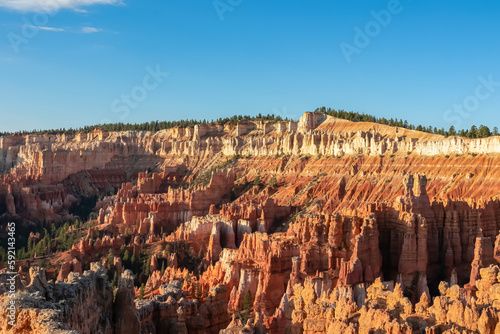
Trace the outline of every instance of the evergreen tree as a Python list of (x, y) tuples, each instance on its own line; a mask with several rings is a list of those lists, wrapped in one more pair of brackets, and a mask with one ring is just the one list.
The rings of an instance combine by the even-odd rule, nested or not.
[(162, 277), (165, 271), (165, 261), (162, 261), (161, 272), (160, 270)]
[[(120, 122), (116, 123), (110, 123), (81, 127), (77, 129), (69, 128), (49, 129), (43, 130), (39, 129), (35, 129), (31, 131), (20, 131), (15, 134), (47, 134), (51, 135), (62, 134), (73, 135), (77, 132), (84, 133), (88, 133), (98, 129), (105, 131), (152, 131), (154, 132), (175, 127), (187, 128), (199, 124), (208, 124), (207, 120), (184, 119), (176, 121), (153, 121), (133, 124)], [(342, 109), (339, 110), (323, 107), (316, 108), (315, 112), (323, 113), (332, 116), (356, 122), (372, 122), (386, 125), (402, 127), (412, 130), (422, 131), (432, 133), (447, 134), (444, 130), (441, 132), (435, 128), (409, 124), (407, 120), (397, 119), (392, 118), (388, 120), (385, 118), (378, 118), (367, 114), (350, 111), (349, 112)], [(238, 121), (247, 120), (260, 120), (281, 121), (282, 117), (273, 114), (263, 115), (259, 113), (257, 116), (239, 115), (235, 115), (231, 117), (220, 118), (211, 121), (212, 124), (216, 122), (221, 125), (231, 123), (236, 125)], [(498, 130), (493, 132), (483, 131), (479, 132), (476, 126), (474, 131), (465, 130), (464, 132), (455, 130), (460, 136), (463, 132), (465, 136), (472, 138), (480, 138), (498, 134)], [(10, 133), (0, 132), (0, 136), (13, 135)], [(451, 135), (456, 135), (451, 132), (447, 132)]]
[(0, 247), (0, 262), (6, 262), (8, 257), (7, 256), (6, 250), (1, 246)]
[(472, 138), (477, 138), (477, 127), (474, 125), (472, 125), (470, 130), (469, 133), (469, 137)]
[(118, 281), (118, 274), (116, 270), (115, 270), (113, 279), (111, 284), (113, 291), (116, 287), (117, 289)]
[(125, 250), (125, 245), (122, 245), (120, 248), (120, 256), (122, 256), (123, 258)]
[(114, 256), (111, 248), (110, 247), (109, 252), (107, 258), (107, 269), (110, 270), (112, 266), (113, 264), (114, 266)]
[(201, 292), (200, 283), (196, 283), (195, 293), (195, 297), (196, 299), (200, 299), (201, 297)]
[(129, 251), (127, 250), (125, 250), (123, 257), (123, 261), (126, 262), (128, 262), (130, 258)]
[(151, 259), (151, 255), (149, 255), (145, 257), (143, 264), (143, 272), (146, 277), (149, 277), (150, 273), (150, 267)]
[(478, 130), (478, 137), (481, 138), (485, 138), (491, 136), (491, 134), (490, 129), (486, 126), (481, 124)]
[(144, 283), (142, 283), (139, 290), (139, 297), (137, 298), (142, 299), (144, 298), (144, 292), (145, 288)]
[(242, 316), (244, 324), (247, 322), (250, 316), (250, 314), (252, 310), (253, 305), (252, 300), (252, 294), (250, 290), (247, 290), (247, 291), (244, 297), (243, 307)]
[(454, 126), (453, 125), (449, 128), (448, 132), (450, 136), (455, 136), (457, 134)]
[(185, 282), (189, 285), (191, 285), (191, 277), (189, 273), (190, 272), (186, 273), (185, 278)]

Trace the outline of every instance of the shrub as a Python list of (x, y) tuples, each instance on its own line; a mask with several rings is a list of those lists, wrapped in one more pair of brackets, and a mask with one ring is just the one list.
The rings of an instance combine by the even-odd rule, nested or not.
[(271, 187), (275, 187), (277, 183), (277, 181), (276, 177), (272, 177), (272, 179), (270, 181), (269, 186)]

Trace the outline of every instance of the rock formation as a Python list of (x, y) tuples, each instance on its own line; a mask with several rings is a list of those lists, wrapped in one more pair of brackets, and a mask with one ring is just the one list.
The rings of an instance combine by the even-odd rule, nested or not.
[[(500, 256), (500, 168), (500, 137), (472, 139), (434, 135), (376, 124), (342, 120), (317, 113), (305, 113), (299, 121), (245, 121), (163, 130), (155, 133), (144, 131), (107, 132), (97, 129), (89, 133), (47, 135), (12, 135), (0, 137), (0, 233), (6, 234), (6, 223), (14, 220), (23, 231), (34, 232), (32, 239), (40, 240), (40, 231), (80, 218), (86, 220), (71, 249), (61, 251), (57, 237), (46, 243), (44, 256), (18, 261), (19, 273), (15, 283), (19, 292), (19, 325), (12, 331), (22, 333), (32, 330), (42, 333), (75, 330), (81, 333), (215, 333), (219, 332), (366, 333), (378, 330), (390, 333), (499, 332), (496, 297)], [(0, 276), (0, 292), (7, 291), (4, 276)], [(100, 262), (109, 269), (109, 276), (101, 265), (93, 264), (89, 270), (88, 262)], [(59, 267), (55, 282), (44, 278), (53, 274)], [(7, 322), (1, 322), (0, 329), (8, 331)], [(114, 304), (111, 283), (117, 289)]]
[(99, 332), (113, 334), (112, 317), (113, 294), (110, 287), (105, 278), (106, 273), (104, 268), (97, 263), (93, 263), (90, 270), (83, 274), (69, 273), (67, 283), (57, 282), (47, 282), (44, 269), (37, 267), (30, 268), (30, 279), (31, 283), (24, 292), (15, 295), (16, 315), (16, 326), (12, 328), (8, 323), (8, 307), (10, 300), (6, 294), (0, 297), (1, 310), (0, 331), (4, 333), (69, 333), (92, 333)]

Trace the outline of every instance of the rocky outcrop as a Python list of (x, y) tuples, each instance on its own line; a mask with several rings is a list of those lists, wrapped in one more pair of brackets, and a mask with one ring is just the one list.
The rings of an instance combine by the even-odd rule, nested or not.
[(231, 220), (218, 216), (208, 215), (201, 217), (194, 217), (189, 221), (183, 224), (174, 232), (167, 237), (166, 241), (186, 241), (191, 243), (191, 248), (195, 254), (202, 253), (206, 254), (207, 263), (212, 264), (219, 260), (219, 256), (223, 248), (228, 248), (232, 249), (236, 248), (235, 243), (235, 226)]
[(118, 289), (116, 293), (115, 300), (113, 307), (114, 334), (132, 334), (139, 333), (141, 329), (139, 318), (137, 317), (136, 310), (134, 303), (135, 294), (134, 289), (134, 275), (130, 270), (126, 270), (121, 276)]
[[(194, 216), (208, 214), (210, 206), (223, 200), (230, 192), (234, 178), (234, 171), (223, 171), (212, 174), (208, 186), (202, 186), (191, 189), (180, 189), (167, 187), (166, 193), (156, 194), (149, 193), (149, 188), (145, 194), (141, 191), (144, 187), (144, 175), (139, 187), (134, 187), (130, 184), (125, 184), (112, 202), (108, 202), (106, 208), (101, 208), (98, 217), (99, 223), (109, 225), (110, 230), (117, 230), (121, 233), (137, 233), (143, 235), (151, 235), (171, 232), (181, 223), (190, 219)], [(154, 181), (157, 174), (153, 174)]]
[[(93, 195), (97, 192), (117, 188), (132, 177), (137, 178), (139, 192), (146, 194), (165, 192), (167, 187), (178, 185), (184, 174), (183, 168), (175, 170), (176, 166), (191, 168), (196, 172), (201, 169), (198, 163), (218, 154), (234, 156), (272, 157), (278, 155), (316, 155), (342, 157), (362, 155), (373, 157), (394, 154), (396, 159), (405, 158), (408, 167), (414, 157), (448, 155), (457, 157), (440, 160), (455, 167), (460, 184), (473, 183), (482, 171), (476, 168), (473, 172), (464, 168), (467, 154), (491, 154), (500, 152), (500, 136), (483, 139), (470, 139), (454, 137), (447, 138), (404, 129), (396, 130), (390, 127), (372, 123), (355, 123), (337, 119), (317, 113), (305, 113), (298, 122), (282, 122), (242, 121), (237, 126), (201, 125), (187, 129), (174, 128), (156, 133), (135, 131), (109, 133), (97, 130), (87, 134), (4, 136), (0, 138), (0, 170), (3, 175), (0, 190), (0, 203), (9, 207), (9, 212), (24, 215), (26, 210), (34, 209), (33, 205), (29, 206), (22, 199), (22, 187), (30, 186), (36, 200), (37, 194), (44, 191), (41, 186), (65, 184), (57, 189), (62, 193), (57, 200), (58, 204), (47, 202), (58, 216), (67, 212), (60, 209), (61, 204), (71, 200), (64, 192)], [(487, 166), (492, 157), (476, 157), (474, 166)], [(141, 172), (162, 165), (162, 171), (148, 176)], [(31, 214), (43, 219), (40, 206)], [(184, 162), (182, 156), (192, 157)], [(44, 214), (52, 220), (57, 217)], [(13, 189), (8, 191), (9, 184)]]
[(226, 289), (224, 285), (219, 285), (210, 289), (203, 303), (197, 299), (190, 301), (185, 298), (179, 281), (174, 280), (167, 285), (160, 287), (160, 294), (148, 300), (136, 300), (136, 305), (141, 323), (141, 333), (148, 334), (152, 334), (170, 332), (181, 333), (217, 333), (228, 325), (230, 319), (227, 310)]
[(70, 272), (74, 272), (82, 274), (83, 273), (82, 266), (81, 262), (77, 259), (76, 258), (71, 261), (66, 261), (62, 263), (60, 270), (57, 277), (57, 281), (64, 281), (68, 276)]
[(480, 269), (488, 267), (493, 264), (497, 264), (497, 262), (493, 256), (494, 251), (492, 242), (490, 238), (486, 237), (477, 237), (476, 239), (474, 251), (474, 258), (471, 265), (471, 274), (470, 278), (469, 285), (473, 287), (476, 286), (476, 282), (480, 277)]
[[(62, 264), (57, 284), (42, 279), (43, 273), (36, 268), (18, 288), (52, 303), (56, 287), (76, 281), (87, 261), (99, 261), (123, 276), (115, 303), (101, 322), (75, 304), (71, 307), (94, 320), (88, 328), (63, 314), (58, 329), (75, 328), (93, 332), (95, 323), (109, 323), (114, 332), (138, 331), (214, 332), (227, 327), (226, 332), (284, 332), (368, 332), (378, 329), (388, 332), (409, 332), (419, 328), (435, 334), (448, 330), (490, 330), (496, 322), (493, 294), (495, 266), (500, 259), (500, 206), (499, 137), (472, 139), (439, 136), (376, 124), (341, 120), (317, 113), (306, 113), (299, 121), (273, 122), (261, 120), (170, 129), (154, 133), (137, 131), (79, 133), (74, 135), (0, 136), (0, 233), (6, 233), (5, 222), (12, 218), (29, 231), (32, 221), (49, 229), (52, 222), (73, 221), (77, 206), (99, 199), (82, 230), (88, 232), (66, 253), (57, 255), (58, 240), (52, 240), (48, 257), (36, 260)], [(144, 301), (131, 302), (140, 293), (131, 288), (130, 263), (118, 258), (126, 251), (141, 257), (141, 269), (136, 280), (145, 284)], [(249, 291), (252, 298), (250, 321), (243, 323), (239, 315)], [(174, 280), (181, 282), (181, 294), (169, 295)], [(454, 320), (464, 307), (464, 320)], [(27, 272), (31, 260), (21, 264)], [(104, 298), (89, 292), (89, 298)]]
[[(113, 334), (112, 313), (113, 295), (110, 287), (106, 282), (106, 271), (98, 263), (93, 263), (90, 271), (86, 271), (83, 275), (75, 273), (70, 273), (66, 283), (59, 282), (55, 283), (46, 281), (44, 268), (30, 267), (30, 279), (31, 283), (24, 292), (15, 295), (15, 299), (9, 299), (7, 295), (0, 296), (0, 302), (2, 306), (0, 319), (0, 330), (4, 333), (25, 333), (32, 332), (49, 334), (54, 333), (94, 333), (98, 332)], [(8, 323), (8, 306), (12, 300), (16, 303), (16, 325), (12, 328)]]
[(295, 286), (293, 296), (283, 299), (287, 306), (281, 307), (279, 315), (285, 319), (283, 331), (306, 333), (369, 333), (377, 331), (383, 331), (389, 333), (413, 333), (417, 332), (434, 333), (456, 332), (479, 333), (494, 333), (500, 329), (499, 319), (497, 315), (498, 310), (493, 301), (496, 295), (499, 268), (495, 266), (481, 269), (481, 279), (477, 281), (478, 299), (467, 297), (465, 290), (456, 285), (449, 287), (444, 282), (440, 287), (441, 295), (435, 297), (432, 302), (425, 292), (414, 306), (409, 299), (403, 296), (403, 292), (399, 284), (394, 285), (389, 282), (383, 282), (378, 279), (366, 290), (366, 299), (361, 307), (355, 305), (352, 290), (345, 290), (341, 288), (335, 288), (329, 293), (325, 293), (320, 296), (316, 294), (314, 284), (306, 282), (303, 286), (299, 284)]

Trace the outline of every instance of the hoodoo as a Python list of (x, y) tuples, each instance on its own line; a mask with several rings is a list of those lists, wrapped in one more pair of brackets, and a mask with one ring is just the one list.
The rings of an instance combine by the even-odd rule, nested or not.
[(374, 123), (346, 121), (321, 113), (307, 113), (298, 121), (248, 119), (233, 123), (200, 124), (157, 131), (94, 131), (89, 133), (30, 135), (8, 135), (0, 137), (0, 232), (6, 234), (7, 222), (15, 221), (19, 232), (27, 232), (16, 270), (16, 326), (8, 324), (9, 285), (6, 267), (0, 277), (0, 332), (5, 333), (265, 333), (368, 333), (378, 331), (390, 333), (500, 332), (498, 296), (500, 284), (500, 137), (474, 139), (452, 136), (447, 137)]

